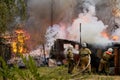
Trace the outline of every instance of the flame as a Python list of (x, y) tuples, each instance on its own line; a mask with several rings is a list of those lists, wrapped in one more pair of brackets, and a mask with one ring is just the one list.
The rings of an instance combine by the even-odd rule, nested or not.
[(107, 34), (109, 33), (104, 32), (100, 33), (102, 34), (102, 36), (108, 39), (113, 39), (111, 40), (118, 41), (119, 40), (119, 36), (117, 36), (115, 35), (110, 38), (111, 37)]
[(21, 29), (17, 29), (19, 30), (15, 30), (16, 35), (15, 39), (13, 39), (12, 45), (12, 49), (13, 53), (16, 53), (14, 54), (18, 53), (23, 54), (21, 53), (26, 53), (27, 51), (27, 49), (25, 47), (25, 41), (29, 39), (30, 37), (31, 36), (27, 33), (25, 33), (27, 32)]
[(101, 31), (102, 36), (108, 39), (109, 39), (109, 37), (108, 33), (107, 33), (103, 31), (102, 33)]
[(115, 35), (116, 36), (112, 36), (112, 40), (117, 41), (119, 40), (119, 37)]
[[(24, 30), (15, 30), (15, 33), (19, 36), (17, 37), (19, 42), (23, 42), (23, 40), (27, 40), (30, 39), (30, 35)], [(22, 40), (22, 38), (23, 38), (23, 39)]]
[(10, 36), (4, 36), (5, 39), (10, 39), (12, 37)]
[(12, 49), (13, 53), (17, 53), (17, 44), (14, 40), (14, 42), (12, 42)]
[(24, 30), (18, 29), (14, 31), (16, 32), (15, 33), (19, 34), (20, 33), (24, 33)]
[(18, 35), (23, 35), (25, 39), (26, 40), (27, 40), (31, 37), (30, 36), (25, 30), (19, 29), (14, 31), (16, 32), (15, 33)]

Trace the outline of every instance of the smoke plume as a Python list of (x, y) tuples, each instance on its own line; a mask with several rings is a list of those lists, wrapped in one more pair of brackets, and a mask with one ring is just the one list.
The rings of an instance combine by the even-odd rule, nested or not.
[[(111, 0), (28, 0), (27, 4), (28, 6), (28, 19), (26, 24), (27, 28), (31, 35), (31, 43), (34, 46), (48, 42), (47, 43), (50, 45), (52, 45), (55, 40), (59, 38), (62, 39), (66, 39), (75, 41), (79, 42), (80, 36), (80, 30), (79, 32), (80, 24), (81, 22), (81, 34), (82, 42), (86, 42), (91, 44), (104, 45), (112, 42), (112, 40), (105, 38), (100, 34), (102, 33), (100, 32), (105, 31), (110, 34), (110, 36), (118, 35), (119, 31), (119, 28), (113, 30), (115, 25), (120, 26), (119, 23), (119, 18), (118, 18), (115, 20), (114, 16), (112, 14), (112, 6), (110, 2)], [(53, 34), (52, 32), (53, 30)], [(46, 41), (45, 39), (46, 37)]]
[[(82, 5), (83, 9), (83, 13), (79, 13), (78, 18), (74, 19), (73, 24), (72, 22), (71, 26), (65, 26), (68, 28), (63, 28), (63, 30), (61, 25), (60, 24), (58, 30), (55, 30), (58, 33), (57, 36), (61, 36), (62, 35), (62, 37), (62, 38), (70, 40), (79, 42), (80, 40), (80, 36), (82, 41), (82, 42), (86, 42), (90, 44), (99, 45), (103, 45), (101, 46), (105, 45), (105, 46), (111, 42), (112, 42), (112, 41), (102, 36), (102, 31), (106, 29), (108, 25), (104, 25), (104, 23), (96, 17), (96, 9), (95, 7), (96, 3), (94, 3), (94, 0), (87, 0), (83, 1)], [(80, 23), (81, 25), (81, 35), (80, 32)], [(50, 27), (54, 30), (55, 27)], [(57, 37), (57, 38), (61, 38), (61, 37)], [(62, 34), (61, 34), (60, 32), (62, 32)], [(55, 37), (50, 37), (53, 38)]]

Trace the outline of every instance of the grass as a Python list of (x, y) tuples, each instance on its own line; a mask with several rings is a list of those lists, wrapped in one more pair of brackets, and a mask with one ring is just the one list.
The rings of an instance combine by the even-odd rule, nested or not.
[[(83, 75), (81, 74), (74, 77), (71, 77), (71, 75), (67, 73), (67, 67), (63, 66), (51, 67), (41, 67), (37, 68), (35, 65), (33, 60), (32, 59), (31, 57), (30, 60), (28, 62), (24, 59), (22, 60), (26, 63), (27, 69), (20, 69), (16, 66), (15, 66), (11, 68), (7, 67), (7, 66), (3, 60), (1, 58), (1, 60), (3, 64), (3, 68), (0, 68), (0, 80), (4, 80), (1, 78), (4, 76), (9, 80), (120, 80), (120, 76), (108, 76), (95, 74), (87, 75), (89, 74)], [(76, 71), (73, 72), (76, 73)]]
[[(120, 76), (111, 76), (99, 75), (95, 74), (87, 75), (89, 74), (83, 75), (79, 75), (73, 78), (72, 78), (70, 74), (67, 73), (67, 67), (61, 66), (60, 67), (56, 67), (52, 68), (48, 67), (42, 67), (38, 68), (38, 71), (41, 76), (46, 77), (46, 80), (120, 80)], [(45, 80), (44, 78), (43, 80)]]
[[(48, 67), (39, 67), (38, 69), (38, 73), (39, 75), (37, 76), (41, 77), (39, 79), (35, 78), (34, 77), (32, 73), (27, 69), (20, 69), (20, 73), (22, 74), (21, 76), (18, 72), (14, 71), (12, 71), (11, 74), (15, 74), (14, 78), (15, 76), (15, 79), (13, 80), (120, 80), (120, 76), (111, 76), (99, 75), (95, 74), (87, 75), (89, 74), (83, 75), (79, 75), (73, 78), (72, 78), (70, 74), (67, 73), (67, 67), (61, 66), (60, 67), (56, 67), (52, 68)], [(2, 80), (1, 77), (0, 75), (0, 80)], [(23, 74), (24, 76), (22, 76)], [(10, 80), (12, 80), (11, 78)]]

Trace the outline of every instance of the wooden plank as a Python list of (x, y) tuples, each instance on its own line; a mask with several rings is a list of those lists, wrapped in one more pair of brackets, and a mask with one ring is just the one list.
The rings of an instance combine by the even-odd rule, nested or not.
[(119, 48), (117, 47), (115, 47), (114, 50), (114, 56), (115, 54), (114, 59), (115, 71), (115, 75), (120, 75), (120, 62), (119, 64), (120, 57), (118, 56), (120, 56), (119, 52)]
[(118, 67), (118, 48), (116, 46), (114, 49), (114, 63), (115, 67)]

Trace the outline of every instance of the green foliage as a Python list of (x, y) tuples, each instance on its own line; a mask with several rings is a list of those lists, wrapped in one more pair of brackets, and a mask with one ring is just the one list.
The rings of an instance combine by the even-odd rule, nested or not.
[(29, 60), (26, 60), (24, 57), (23, 60), (27, 68), (27, 70), (28, 68), (30, 72), (35, 79), (36, 80), (40, 80), (40, 74), (38, 73), (38, 69), (35, 63), (35, 62), (32, 57), (29, 56)]
[(15, 74), (11, 72), (14, 70), (10, 69), (9, 68), (4, 60), (0, 57), (0, 64), (1, 62), (0, 67), (0, 75), (1, 75), (6, 78), (14, 80), (16, 79), (15, 76)]
[(0, 63), (2, 63), (1, 67), (0, 68), (0, 80), (2, 80), (1, 76), (2, 77), (4, 77), (8, 79), (9, 80), (71, 80), (69, 79), (74, 80), (94, 80), (92, 79), (97, 80), (114, 80), (116, 78), (116, 80), (119, 80), (120, 77), (118, 78), (114, 77), (114, 78), (110, 76), (106, 76), (102, 75), (103, 76), (97, 75), (91, 75), (85, 74), (87, 75), (81, 75), (77, 76), (74, 78), (70, 77), (72, 76), (68, 74), (67, 71), (67, 67), (63, 66), (53, 67), (54, 68), (48, 67), (42, 67), (38, 68), (35, 63), (32, 57), (29, 57), (29, 60), (26, 60), (26, 58), (22, 58), (24, 63), (25, 63), (26, 67), (25, 69), (21, 69), (16, 65), (15, 64), (12, 68), (8, 67), (4, 60), (0, 57)]
[(2, 33), (6, 31), (6, 30), (9, 26), (15, 19), (16, 16), (20, 16), (22, 20), (24, 20), (26, 15), (26, 7), (25, 0), (0, 0), (0, 33)]
[[(26, 58), (22, 58), (24, 63), (25, 63), (26, 67), (26, 69), (21, 69), (16, 65), (15, 65), (11, 68), (8, 67), (8, 66), (2, 58), (0, 58), (0, 61), (2, 64), (0, 68), (0, 75), (8, 79), (13, 80), (53, 80), (51, 79), (56, 80), (64, 80), (68, 79), (68, 76), (64, 77), (63, 76), (67, 74), (67, 72), (64, 67), (51, 68), (45, 67), (38, 68), (35, 63), (32, 57), (29, 56), (29, 60), (26, 60)], [(64, 69), (66, 73), (62, 73), (62, 72)]]

